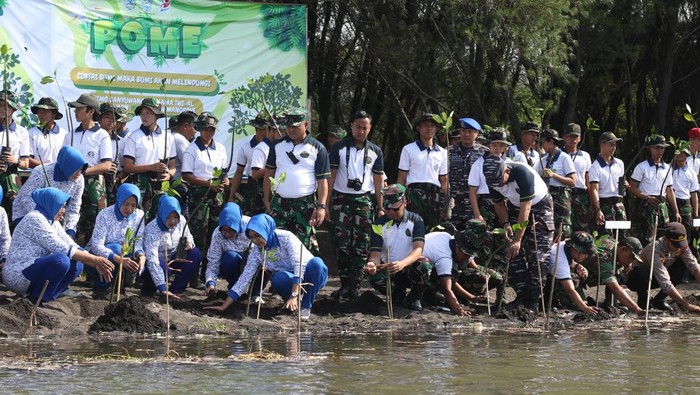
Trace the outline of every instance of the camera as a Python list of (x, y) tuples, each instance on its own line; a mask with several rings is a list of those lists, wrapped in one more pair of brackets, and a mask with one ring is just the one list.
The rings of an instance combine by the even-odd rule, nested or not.
[(362, 183), (359, 179), (355, 178), (357, 179), (352, 179), (348, 180), (347, 185), (347, 187), (356, 191), (360, 191), (362, 188)]
[(626, 195), (626, 191), (625, 178), (624, 176), (620, 176), (618, 180), (618, 194), (623, 197)]

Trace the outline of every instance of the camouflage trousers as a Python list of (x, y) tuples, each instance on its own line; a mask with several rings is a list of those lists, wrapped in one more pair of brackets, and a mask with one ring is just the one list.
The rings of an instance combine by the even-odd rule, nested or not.
[[(465, 193), (453, 193), (454, 205), (451, 211), (451, 215), (450, 220), (459, 230), (463, 229), (464, 225), (468, 221), (474, 218), (474, 212), (473, 212), (469, 198), (469, 192)], [(461, 224), (462, 226), (457, 225)]]
[(80, 215), (76, 232), (76, 238), (79, 242), (79, 244), (83, 245), (90, 241), (93, 231), (97, 215), (99, 211), (107, 207), (107, 197), (104, 179), (103, 175), (95, 175), (93, 176), (86, 176), (80, 209)]
[(552, 197), (554, 208), (554, 218), (555, 232), (554, 237), (555, 241), (559, 236), (558, 232), (560, 225), (562, 230), (563, 239), (568, 239), (571, 235), (571, 216), (572, 212), (571, 197), (571, 189), (567, 187), (556, 187), (550, 186), (549, 189)]
[[(539, 202), (531, 207), (531, 213), (526, 230), (525, 230), (518, 255), (511, 259), (508, 272), (508, 283), (514, 290), (518, 297), (526, 301), (537, 301), (540, 295), (541, 289), (546, 281), (546, 276), (549, 265), (554, 232), (553, 206), (552, 197), (548, 195)], [(520, 208), (509, 204), (509, 220), (511, 224), (516, 224)]]
[(218, 225), (219, 215), (225, 202), (224, 196), (224, 192), (214, 193), (206, 187), (190, 185), (189, 192), (190, 200), (188, 224), (196, 246), (201, 252), (203, 257), (206, 257), (207, 252), (211, 239), (211, 235)]
[(443, 205), (443, 195), (439, 187), (431, 184), (431, 188), (420, 188), (415, 186), (415, 184), (411, 184), (407, 189), (407, 209), (421, 216), (424, 222), (426, 233), (430, 232), (432, 228), (438, 225), (441, 221)]
[(104, 180), (107, 202), (107, 206), (112, 205), (116, 203), (116, 192), (119, 186), (118, 181), (118, 171), (116, 175), (107, 171), (104, 175)]
[(142, 199), (142, 205), (147, 221), (148, 222), (156, 218), (159, 200), (163, 193), (161, 187), (162, 183), (159, 181), (152, 181), (147, 173), (137, 174), (135, 178), (135, 182), (141, 193)]
[(503, 276), (499, 271), (495, 270), (489, 275), (486, 274), (486, 268), (482, 266), (478, 266), (478, 268), (467, 268), (456, 273), (453, 273), (453, 279), (468, 292), (477, 295), (483, 295), (486, 291), (486, 280), (488, 277), (488, 289), (493, 289), (502, 285), (504, 280)]
[(590, 223), (590, 209), (588, 193), (587, 189), (573, 188), (571, 194), (571, 227), (573, 232), (580, 231), (591, 232)]
[(333, 225), (333, 235), (335, 240), (339, 275), (342, 284), (360, 284), (362, 276), (362, 270), (367, 260), (373, 215), (373, 205), (371, 193), (358, 195), (340, 193), (334, 191), (332, 197), (331, 217)]
[[(498, 271), (504, 273), (506, 269), (506, 262), (507, 242), (503, 236), (493, 235), (488, 238), (488, 246), (484, 246), (483, 252), (488, 253), (488, 255), (478, 260), (478, 263), (482, 265), (488, 265), (488, 267)], [(489, 231), (498, 228), (503, 228), (499, 223), (495, 213), (495, 204), (490, 195), (479, 195), (478, 198), (479, 209)], [(490, 255), (490, 261), (488, 261)]]
[(480, 213), (486, 224), (488, 230), (492, 230), (501, 227), (501, 224), (499, 224), (495, 212), (495, 204), (493, 200), (490, 195), (478, 195), (477, 199)]
[(11, 228), (14, 228), (12, 224), (14, 219), (12, 217), (12, 208), (13, 202), (19, 191), (22, 184), (19, 175), (17, 174), (16, 165), (14, 171), (10, 168), (4, 173), (0, 174), (0, 185), (3, 189), (4, 195), (2, 198), (2, 206), (6, 211)]
[(638, 205), (634, 213), (631, 232), (632, 236), (636, 236), (644, 247), (651, 243), (653, 239), (654, 225), (658, 216), (658, 226), (659, 228), (668, 222), (669, 218), (669, 212), (667, 203), (665, 201), (659, 202), (658, 207), (654, 207), (645, 200), (637, 201)]
[(253, 216), (265, 212), (265, 208), (263, 202), (263, 188), (262, 179), (254, 180), (249, 178), (247, 183), (241, 183), (238, 190), (242, 198), (239, 204), (244, 215)]
[(283, 198), (278, 195), (274, 196), (270, 204), (270, 214), (275, 220), (277, 227), (288, 230), (296, 235), (311, 253), (315, 256), (320, 255), (318, 244), (315, 234), (315, 228), (311, 226), (309, 222), (315, 209), (316, 197), (314, 193), (307, 196), (299, 198)]
[[(690, 199), (680, 199), (676, 198), (676, 203), (681, 220), (686, 230), (687, 237), (689, 240), (693, 240), (697, 237), (695, 229), (692, 225), (693, 219), (692, 211), (692, 207)], [(689, 242), (689, 245), (695, 256), (697, 256), (697, 248), (694, 247), (692, 242)]]
[[(622, 198), (614, 197), (608, 198), (599, 198), (599, 206), (603, 214), (605, 221), (627, 221), (627, 217), (625, 207), (622, 201)], [(614, 231), (606, 229), (604, 225), (595, 227), (599, 235), (614, 235)], [(623, 238), (628, 236), (628, 230), (619, 230), (619, 237)]]
[[(413, 293), (420, 295), (430, 286), (432, 266), (426, 258), (422, 257), (399, 272), (391, 276), (391, 282), (393, 294), (398, 295), (401, 300), (405, 294), (405, 289), (410, 288)], [(382, 270), (368, 277), (371, 286), (377, 291), (384, 295), (387, 293), (387, 279), (388, 275), (386, 270)]]

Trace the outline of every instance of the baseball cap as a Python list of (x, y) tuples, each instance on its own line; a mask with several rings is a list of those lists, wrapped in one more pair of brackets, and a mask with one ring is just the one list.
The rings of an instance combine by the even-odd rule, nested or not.
[(481, 126), (477, 121), (472, 118), (471, 118), (466, 117), (466, 118), (459, 118), (460, 128), (465, 129), (471, 129), (479, 131), (481, 131)]
[(684, 248), (688, 246), (687, 236), (685, 227), (681, 223), (675, 222), (671, 222), (666, 224), (665, 229), (666, 233), (666, 237), (675, 247), (680, 248)]
[(384, 207), (394, 207), (403, 202), (405, 196), (406, 188), (401, 184), (392, 184), (382, 188), (381, 192), (384, 199), (383, 204)]
[(305, 109), (301, 108), (294, 109), (288, 110), (284, 112), (285, 121), (285, 125), (292, 126), (296, 127), (301, 126), (302, 123), (307, 120), (307, 113)]
[(552, 129), (545, 129), (541, 134), (541, 139), (545, 140), (547, 139), (551, 139), (557, 141), (557, 142), (562, 140), (559, 136), (559, 134), (556, 130)]
[(0, 91), (0, 100), (2, 100), (6, 101), (9, 106), (16, 110), (18, 109), (18, 98), (16, 94), (12, 92), (7, 90), (2, 90), (4, 91)]
[(695, 128), (691, 128), (688, 133), (688, 138), (691, 139), (695, 138), (700, 139), (700, 127), (693, 127)]
[(87, 107), (94, 109), (97, 114), (101, 113), (100, 112), (100, 103), (95, 97), (90, 94), (81, 94), (77, 100), (72, 102), (68, 102), (68, 107), (74, 108)]
[(592, 255), (596, 252), (595, 239), (592, 235), (586, 232), (582, 231), (576, 231), (566, 243), (569, 247), (573, 248), (580, 252), (585, 254)]
[(570, 123), (568, 124), (567, 124), (564, 131), (563, 136), (574, 135), (580, 136), (581, 134), (581, 126), (575, 123)]
[(414, 129), (416, 129), (421, 123), (425, 122), (430, 121), (434, 123), (439, 126), (441, 126), (435, 121), (434, 117), (433, 119), (434, 114), (425, 112), (421, 114), (421, 116), (415, 121), (414, 125)]
[(535, 132), (540, 133), (539, 126), (536, 122), (528, 121), (521, 126), (521, 132)]
[(636, 237), (629, 236), (622, 239), (618, 241), (618, 246), (622, 246), (630, 248), (631, 252), (632, 252), (633, 256), (637, 261), (642, 262), (642, 257), (638, 254), (640, 254), (643, 248), (640, 241)]
[(603, 132), (599, 138), (599, 144), (607, 143), (610, 142), (614, 142), (623, 141), (623, 139), (622, 138), (618, 138), (614, 133), (610, 132)]
[(505, 169), (506, 165), (504, 160), (500, 157), (495, 155), (488, 155), (484, 160), (483, 167), (483, 171), (487, 184), (491, 187), (498, 187), (502, 185), (503, 179), (503, 173)]

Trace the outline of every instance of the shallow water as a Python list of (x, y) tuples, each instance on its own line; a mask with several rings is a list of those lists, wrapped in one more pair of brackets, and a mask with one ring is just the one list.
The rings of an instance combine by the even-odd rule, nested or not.
[[(201, 363), (164, 362), (162, 358), (145, 362), (114, 362), (94, 364), (61, 365), (43, 364), (0, 368), (0, 393), (11, 393), (47, 391), (71, 393), (132, 391), (138, 393), (180, 393), (193, 391), (215, 393), (357, 393), (371, 391), (375, 393), (600, 393), (619, 394), (660, 393), (698, 393), (700, 389), (700, 363), (697, 357), (700, 320), (652, 323), (648, 329), (636, 321), (621, 321), (595, 326), (588, 325), (565, 331), (547, 332), (537, 329), (508, 329), (488, 328), (419, 335), (384, 333), (367, 335), (341, 334), (337, 336), (302, 334), (300, 346), (296, 335), (256, 337), (172, 339), (170, 345), (179, 355), (205, 357)], [(29, 355), (57, 360), (65, 356), (79, 354), (90, 356), (114, 354), (142, 357), (162, 357), (166, 351), (165, 339), (146, 339), (98, 337), (77, 342), (0, 339), (0, 348), (4, 357)], [(238, 361), (227, 358), (261, 350), (273, 351), (287, 357), (276, 361)]]

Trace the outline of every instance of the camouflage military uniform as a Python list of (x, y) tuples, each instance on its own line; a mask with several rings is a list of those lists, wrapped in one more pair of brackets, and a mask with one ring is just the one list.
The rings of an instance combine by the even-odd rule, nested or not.
[(2, 199), (2, 206), (6, 212), (12, 228), (15, 228), (12, 225), (13, 221), (12, 212), (13, 201), (17, 195), (22, 184), (19, 176), (17, 172), (17, 166), (10, 166), (5, 173), (0, 174), (0, 185), (4, 192), (4, 196)]
[(419, 186), (412, 184), (407, 187), (407, 209), (412, 212), (416, 213), (424, 218), (426, 231), (430, 231), (440, 223), (442, 209), (443, 209), (444, 196), (439, 187), (432, 184), (426, 185), (422, 184)]
[(244, 214), (251, 216), (266, 212), (263, 201), (263, 184), (262, 179), (254, 180), (249, 178), (246, 183), (241, 183), (238, 191), (241, 197), (239, 203)]
[(339, 275), (343, 284), (353, 282), (359, 283), (362, 277), (362, 271), (368, 255), (370, 235), (372, 231), (371, 225), (373, 220), (373, 202), (370, 194), (354, 195), (334, 191), (332, 198), (331, 216), (333, 224), (333, 234), (335, 238)]
[(85, 186), (82, 198), (82, 202), (80, 212), (80, 216), (77, 228), (77, 240), (82, 241), (78, 244), (86, 244), (91, 238), (97, 215), (99, 211), (107, 207), (107, 197), (104, 178), (102, 175), (85, 176)]
[(196, 245), (201, 251), (205, 257), (211, 240), (211, 236), (214, 230), (218, 227), (219, 215), (225, 202), (224, 196), (224, 192), (214, 193), (208, 188), (201, 186), (190, 186), (190, 204), (189, 211), (191, 216), (188, 219), (188, 225), (193, 236)]
[[(627, 217), (625, 207), (620, 197), (612, 197), (608, 198), (600, 198), (599, 200), (600, 208), (603, 214), (605, 221), (627, 221)], [(607, 230), (603, 225), (596, 228), (599, 235), (612, 235), (615, 233), (611, 230)], [(626, 237), (628, 232), (627, 230), (619, 230), (619, 237)]]
[(573, 187), (571, 195), (571, 231), (583, 231), (590, 232), (590, 222), (589, 201), (588, 192), (586, 189), (574, 188)]
[(131, 177), (136, 179), (135, 184), (138, 186), (142, 196), (143, 207), (145, 212), (146, 221), (151, 221), (156, 217), (158, 208), (158, 202), (163, 193), (161, 189), (161, 181), (152, 181), (147, 173), (142, 173), (140, 174), (136, 174)]
[(477, 143), (472, 147), (465, 147), (461, 144), (453, 145), (449, 147), (449, 154), (450, 166), (449, 171), (450, 193), (454, 203), (450, 220), (457, 228), (461, 229), (467, 221), (474, 217), (469, 198), (469, 187), (468, 180), (470, 171), (473, 164), (479, 158), (487, 151), (486, 147)]
[(632, 227), (632, 235), (638, 238), (644, 247), (645, 246), (651, 243), (654, 230), (654, 224), (658, 216), (658, 228), (670, 221), (669, 220), (669, 212), (667, 203), (664, 201), (659, 203), (658, 207), (654, 207), (645, 200), (637, 200), (638, 205), (634, 213), (634, 219)]
[(555, 232), (554, 239), (561, 236), (557, 233), (560, 225), (562, 229), (562, 239), (566, 239), (570, 237), (571, 233), (571, 216), (572, 212), (571, 195), (571, 189), (568, 187), (556, 187), (550, 186), (549, 190), (552, 197), (554, 208), (554, 218)]
[(315, 230), (309, 223), (311, 217), (316, 207), (316, 195), (312, 194), (307, 196), (299, 198), (282, 198), (278, 195), (274, 196), (271, 202), (271, 211), (270, 215), (274, 218), (278, 228), (285, 229), (295, 234), (314, 256), (320, 256), (318, 244), (315, 234)]
[[(409, 288), (413, 291), (417, 289), (425, 289), (430, 285), (432, 266), (426, 258), (422, 257), (401, 271), (391, 276), (393, 294), (394, 302), (399, 303), (403, 301), (398, 299), (403, 299), (406, 289)], [(387, 271), (383, 270), (373, 275), (368, 278), (370, 283), (374, 289), (383, 294), (386, 294), (387, 288)]]

